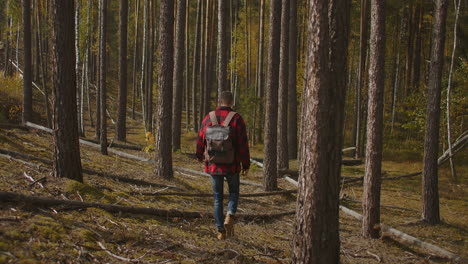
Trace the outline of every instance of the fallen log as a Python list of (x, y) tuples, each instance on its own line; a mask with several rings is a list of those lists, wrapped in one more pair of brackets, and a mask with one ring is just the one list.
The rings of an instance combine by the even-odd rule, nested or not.
[[(117, 175), (86, 168), (83, 168), (83, 173), (100, 177), (108, 178), (114, 180), (127, 183), (134, 184), (142, 186), (161, 187), (168, 187), (170, 188), (181, 189), (175, 186), (154, 183), (143, 180), (129, 178)], [(0, 149), (0, 157), (9, 158), (21, 158), (29, 160), (38, 161), (50, 166), (54, 165), (52, 161), (25, 154), (7, 150), (3, 149)], [(44, 169), (50, 170), (52, 169), (43, 167), (39, 164), (30, 163), (22, 161), (22, 163)]]
[(0, 128), (5, 129), (16, 129), (25, 130), (29, 130), (29, 128), (23, 125), (16, 124), (0, 123)]
[[(131, 154), (110, 148), (109, 147), (108, 152), (116, 155), (119, 156), (139, 161), (144, 162), (154, 163), (154, 160)], [(210, 175), (202, 172), (200, 172), (193, 170), (184, 168), (177, 166), (173, 166), (174, 171), (175, 170), (179, 170), (179, 171), (191, 173), (197, 175), (210, 177)], [(79, 140), (80, 144), (82, 144), (93, 148), (100, 149), (100, 145), (81, 139)], [(52, 130), (41, 126), (36, 124), (34, 124), (27, 122), (26, 125), (30, 126), (34, 125), (34, 128), (41, 129), (45, 131), (52, 131)], [(261, 184), (256, 183), (243, 180), (241, 180), (240, 183), (251, 185), (259, 187), (263, 187), (263, 185)]]
[[(178, 217), (187, 219), (188, 218), (213, 218), (212, 212), (179, 211), (177, 210), (167, 210), (155, 208), (150, 208), (126, 206), (98, 203), (84, 202), (72, 200), (65, 200), (35, 196), (31, 196), (20, 194), (0, 191), (0, 202), (5, 203), (24, 204), (34, 206), (41, 206), (45, 207), (56, 206), (65, 206), (83, 208), (97, 208), (113, 213), (120, 213), (141, 214), (162, 217)], [(244, 214), (240, 213), (236, 214), (236, 219), (251, 220), (270, 219), (272, 218), (295, 214), (295, 211), (289, 211), (285, 212), (268, 214)]]
[[(168, 193), (160, 192), (131, 192), (128, 194), (135, 195), (160, 196), (170, 196), (191, 197), (213, 197), (213, 193), (197, 193), (175, 192), (166, 192)], [(260, 197), (271, 196), (288, 194), (297, 193), (297, 190), (284, 190), (282, 191), (265, 192), (253, 193), (246, 193), (244, 194), (240, 193), (240, 198), (247, 197)], [(224, 194), (224, 197), (227, 198), (229, 197), (229, 194)]]
[[(144, 146), (130, 145), (124, 144), (114, 143), (112, 139), (108, 139), (108, 141), (112, 141), (108, 143), (108, 147), (111, 148), (113, 147), (118, 148), (131, 150), (140, 151), (144, 148)], [(97, 140), (93, 139), (86, 139), (82, 138), (82, 140), (90, 142), (95, 144), (99, 144), (101, 143)]]
[[(459, 256), (453, 253), (439, 247), (435, 245), (425, 242), (391, 227), (381, 223), (375, 227), (382, 231), (382, 235), (389, 237), (403, 244), (416, 246), (427, 251), (425, 252), (431, 254), (444, 258), (449, 259), (458, 263), (468, 263), (468, 259)], [(351, 216), (355, 218), (360, 221), (362, 220), (362, 215), (350, 209), (340, 205), (340, 210), (346, 214)]]

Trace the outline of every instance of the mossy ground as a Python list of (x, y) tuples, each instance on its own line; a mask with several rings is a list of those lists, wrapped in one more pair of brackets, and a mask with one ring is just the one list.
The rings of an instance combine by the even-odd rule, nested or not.
[[(294, 216), (289, 216), (263, 221), (239, 222), (236, 226), (236, 236), (223, 241), (216, 240), (213, 219), (201, 219), (166, 218), (123, 213), (111, 214), (99, 209), (79, 209), (66, 207), (34, 208), (25, 204), (2, 204), (0, 206), (0, 263), (115, 263), (120, 261), (100, 249), (99, 242), (114, 254), (148, 263), (289, 263)], [(382, 207), (382, 222), (425, 241), (439, 246), (467, 258), (468, 248), (466, 244), (468, 225), (466, 183), (468, 172), (466, 149), (456, 160), (459, 183), (453, 184), (446, 164), (440, 168), (440, 208), (443, 221), (442, 225), (430, 226), (419, 222), (421, 203), (421, 176), (382, 182), (382, 204), (406, 209)], [(51, 177), (50, 166), (44, 164), (39, 168), (0, 157), (0, 190), (40, 196), (133, 206), (208, 212), (212, 211), (212, 198), (131, 195), (130, 192), (147, 192), (158, 191), (162, 188), (129, 184), (98, 176), (84, 174), (84, 184), (65, 179)], [(423, 254), (418, 248), (403, 246), (386, 238), (371, 240), (362, 238), (360, 234), (360, 223), (342, 213), (340, 219), (341, 263), (377, 263), (376, 255), (385, 263), (447, 263), (447, 261)], [(130, 160), (113, 155), (103, 156), (93, 148), (81, 146), (82, 167), (125, 177), (145, 180), (154, 183), (174, 185), (186, 192), (211, 192), (209, 178), (174, 173), (175, 179), (170, 181), (154, 177), (152, 164)], [(51, 135), (39, 131), (7, 130), (0, 129), (0, 148), (11, 150), (51, 160), (53, 155)], [(296, 198), (295, 194), (270, 197), (240, 198), (239, 213), (270, 213), (294, 210)], [(196, 162), (193, 155), (196, 133), (188, 132), (182, 137), (182, 150), (174, 154), (174, 165), (202, 171), (202, 165)], [(388, 177), (418, 171), (422, 168), (420, 161), (405, 161), (387, 155), (382, 167)], [(145, 145), (144, 133), (141, 128), (141, 120), (128, 119), (128, 144)], [(342, 195), (352, 200), (360, 201), (362, 192), (361, 183), (342, 186)], [(364, 165), (351, 167), (343, 167), (342, 176), (361, 176), (364, 172)], [(262, 179), (261, 169), (254, 166), (245, 180), (261, 183)], [(47, 178), (42, 189), (36, 184), (31, 186), (24, 173), (36, 179)], [(359, 212), (362, 208), (359, 202), (343, 201), (343, 205)], [(242, 184), (241, 193), (261, 192), (260, 188)], [(252, 146), (252, 156), (261, 158), (263, 146)], [(284, 190), (293, 188), (288, 182), (279, 178), (279, 187)], [(147, 152), (124, 150), (130, 153), (151, 157)], [(91, 139), (95, 133), (87, 126), (86, 136)], [(113, 125), (109, 122), (109, 136), (113, 138)], [(292, 160), (290, 168), (297, 169), (299, 164)]]

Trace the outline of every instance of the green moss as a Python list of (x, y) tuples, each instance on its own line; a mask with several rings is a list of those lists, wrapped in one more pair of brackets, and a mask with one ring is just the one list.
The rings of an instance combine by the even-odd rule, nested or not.
[(67, 180), (65, 184), (65, 191), (66, 193), (75, 195), (77, 192), (84, 198), (90, 198), (94, 200), (110, 203), (115, 203), (116, 199), (115, 198), (111, 196), (106, 194), (97, 188), (87, 184), (71, 180)]

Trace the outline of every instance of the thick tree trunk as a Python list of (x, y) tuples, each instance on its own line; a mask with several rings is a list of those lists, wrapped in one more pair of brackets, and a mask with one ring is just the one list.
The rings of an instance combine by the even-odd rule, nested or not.
[(126, 123), (127, 101), (127, 36), (128, 14), (128, 0), (120, 0), (119, 18), (119, 39), (120, 37), (119, 45), (120, 43), (119, 50), (119, 102), (117, 119), (116, 130), (116, 139), (122, 141), (126, 141)]
[(54, 108), (54, 175), (57, 177), (64, 177), (81, 182), (83, 182), (80, 156), (79, 139), (77, 121), (75, 55), (73, 51), (74, 47), (74, 1), (52, 0), (52, 7), (53, 39), (52, 38), (54, 63), (53, 64), (53, 80), (55, 93)]
[(172, 163), (171, 140), (172, 133), (171, 129), (172, 111), (172, 92), (174, 49), (173, 45), (174, 35), (173, 29), (174, 21), (174, 4), (172, 0), (161, 0), (160, 7), (159, 39), (158, 44), (160, 61), (159, 66), (158, 86), (159, 90), (158, 95), (158, 107), (156, 116), (155, 155), (155, 176), (162, 177), (169, 179), (173, 178)]
[(278, 52), (280, 47), (281, 21), (281, 0), (272, 0), (270, 4), (269, 29), (267, 63), (268, 66), (266, 74), (266, 115), (264, 128), (265, 132), (264, 153), (265, 157), (264, 164), (264, 185), (265, 191), (273, 191), (277, 189), (277, 151), (276, 146), (277, 142), (278, 104), (278, 94), (279, 68), (280, 60)]
[(287, 131), (289, 159), (296, 159), (298, 150), (297, 146), (298, 144), (297, 129), (298, 125), (297, 110), (297, 91), (296, 78), (297, 56), (297, 0), (291, 0), (290, 5), (289, 35), (289, 45), (288, 86), (288, 133)]
[(280, 49), (279, 83), (278, 102), (278, 123), (277, 164), (278, 171), (280, 169), (289, 168), (288, 141), (287, 131), (288, 97), (288, 70), (289, 62), (288, 58), (289, 54), (289, 22), (290, 4), (290, 0), (282, 0), (281, 15), (281, 26)]
[(436, 224), (440, 222), (438, 184), (438, 178), (437, 159), (439, 143), (440, 113), (441, 84), (443, 64), (445, 39), (445, 29), (447, 14), (447, 8), (448, 4), (447, 0), (436, 0), (435, 5), (434, 22), (433, 26), (432, 41), (431, 57), (428, 87), (428, 96), (426, 118), (426, 126), (424, 150), (423, 167), (422, 212), (422, 219), (431, 224)]
[(200, 77), (199, 72), (200, 55), (201, 47), (200, 43), (201, 37), (201, 26), (202, 4), (202, 0), (198, 0), (197, 6), (196, 25), (195, 36), (194, 51), (192, 69), (193, 67), (192, 78), (192, 109), (193, 127), (195, 132), (198, 132), (199, 124), (198, 125), (197, 102), (197, 89), (198, 81)]
[[(33, 111), (32, 106), (32, 62), (31, 39), (31, 0), (22, 0), (23, 10), (23, 44), (24, 54), (23, 58), (24, 60), (23, 83), (23, 102), (22, 119), (23, 123), (31, 121)], [(18, 55), (17, 57), (17, 62), (19, 67)], [(18, 47), (17, 50), (18, 53)]]
[(375, 225), (380, 223), (380, 203), (382, 155), (383, 145), (383, 128), (384, 88), (385, 78), (384, 74), (385, 68), (385, 15), (384, 11), (385, 5), (385, 0), (371, 0), (371, 21), (370, 44), (369, 88), (368, 119), (367, 132), (366, 167), (364, 180), (363, 207), (363, 217), (362, 228), (363, 236), (371, 238), (379, 238), (379, 230), (374, 228)]
[(81, 118), (80, 120), (81, 114), (81, 103), (80, 82), (79, 78), (80, 74), (80, 52), (79, 41), (80, 43), (79, 34), (80, 12), (80, 1), (76, 1), (75, 10), (75, 48), (76, 58), (75, 62), (76, 80), (77, 89), (76, 87), (77, 94), (76, 92), (77, 102), (77, 113), (78, 129), (80, 136), (84, 136), (81, 133)]
[(227, 48), (226, 33), (227, 29), (226, 20), (227, 22), (226, 15), (226, 9), (227, 1), (223, 0), (218, 0), (218, 41), (217, 45), (218, 59), (218, 98), (223, 91), (227, 91), (227, 52), (226, 46)]
[(182, 102), (184, 81), (185, 55), (185, 49), (184, 45), (185, 41), (185, 33), (186, 5), (186, 0), (179, 0), (177, 3), (176, 30), (175, 43), (175, 47), (174, 54), (175, 52), (174, 67), (173, 85), (174, 93), (172, 107), (172, 147), (173, 151), (177, 151), (181, 148), (180, 144), (181, 140), (181, 127), (182, 109), (183, 107)]
[(317, 0), (311, 0), (310, 5), (308, 31), (309, 35), (306, 72), (306, 82), (304, 90), (302, 121), (307, 128), (301, 131), (304, 144), (302, 148), (299, 187), (295, 229), (293, 235), (293, 263), (339, 263), (340, 250), (338, 212), (341, 148), (343, 140), (343, 127), (346, 84), (347, 46), (349, 19), (349, 0), (338, 0), (327, 3)]
[(107, 26), (107, 0), (100, 0), (100, 10), (99, 10), (101, 18), (100, 22), (99, 49), (99, 70), (100, 102), (101, 110), (100, 108), (101, 120), (100, 134), (101, 150), (101, 154), (106, 155), (108, 154), (107, 149), (107, 117), (106, 113), (107, 107), (106, 101), (107, 97), (106, 84), (106, 73), (107, 69), (106, 62), (106, 48)]

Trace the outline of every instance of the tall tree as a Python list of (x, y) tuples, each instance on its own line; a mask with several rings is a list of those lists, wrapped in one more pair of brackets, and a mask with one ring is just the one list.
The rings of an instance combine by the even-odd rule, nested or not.
[(288, 140), (288, 145), (289, 159), (296, 159), (298, 150), (297, 147), (298, 143), (297, 132), (297, 103), (298, 105), (297, 98), (296, 76), (297, 58), (297, 0), (291, 0), (290, 5), (289, 35), (289, 63), (288, 70), (289, 68), (288, 77), (288, 130), (287, 134)]
[(263, 100), (261, 100), (264, 96), (264, 40), (265, 6), (265, 0), (261, 0), (260, 6), (259, 27), (258, 45), (257, 58), (257, 65), (256, 84), (257, 90), (256, 97), (260, 99), (258, 103), (255, 111), (258, 116), (254, 122), (255, 130), (253, 135), (253, 144), (261, 141), (262, 135), (262, 122), (264, 119), (263, 104)]
[(444, 55), (446, 29), (447, 8), (448, 4), (447, 0), (437, 0), (435, 3), (434, 20), (432, 36), (430, 69), (429, 70), (429, 79), (427, 91), (427, 97), (426, 124), (423, 165), (422, 210), (422, 220), (430, 224), (438, 224), (440, 221), (438, 183), (438, 166), (437, 162), (438, 158), (440, 118), (441, 84)]
[(106, 48), (107, 26), (107, 0), (100, 0), (100, 11), (99, 9), (101, 19), (99, 27), (100, 27), (99, 44), (99, 70), (100, 102), (101, 110), (100, 108), (101, 121), (100, 134), (101, 152), (104, 156), (108, 154), (107, 147), (107, 117), (106, 113), (107, 109), (106, 98), (107, 100), (106, 81), (106, 69), (107, 71), (106, 62)]
[(133, 74), (132, 81), (133, 88), (132, 101), (132, 119), (135, 119), (136, 96), (137, 92), (138, 81), (137, 80), (137, 60), (138, 54), (139, 24), (139, 14), (140, 0), (136, 0), (136, 4), (135, 13), (136, 13), (135, 18), (135, 39), (134, 50), (133, 67), (133, 71), (132, 76)]
[(341, 152), (343, 137), (344, 105), (345, 101), (346, 83), (347, 48), (349, 25), (349, 0), (333, 0), (328, 2), (317, 0), (310, 0), (308, 31), (308, 43), (306, 74), (306, 83), (304, 89), (302, 122), (306, 123), (308, 127), (301, 132), (304, 144), (301, 150), (300, 180), (296, 211), (296, 222), (293, 237), (293, 263), (339, 263), (340, 246), (338, 229), (339, 187)]
[(77, 99), (77, 104), (78, 128), (80, 136), (84, 136), (81, 132), (81, 128), (82, 126), (80, 116), (81, 118), (81, 114), (80, 112), (81, 108), (80, 106), (81, 100), (81, 96), (79, 83), (80, 83), (79, 79), (80, 73), (80, 47), (79, 43), (80, 43), (79, 35), (80, 31), (79, 32), (80, 18), (80, 1), (76, 1), (75, 10), (75, 50), (76, 56), (75, 54), (76, 59), (75, 64), (76, 77), (77, 93), (76, 95)]
[(375, 228), (375, 225), (380, 223), (380, 202), (381, 180), (381, 174), (383, 139), (384, 82), (385, 60), (385, 15), (384, 11), (385, 5), (385, 0), (371, 0), (371, 21), (370, 44), (369, 86), (368, 121), (367, 129), (366, 162), (366, 166), (364, 180), (363, 211), (362, 232), (365, 237), (375, 238), (379, 238), (379, 230)]
[(140, 99), (142, 107), (143, 124), (144, 126), (145, 132), (148, 132), (146, 100), (145, 89), (146, 85), (147, 67), (147, 56), (149, 28), (149, 0), (144, 0), (143, 15), (144, 26), (143, 27), (142, 59), (141, 64), (141, 69), (140, 92)]
[(23, 42), (24, 54), (23, 59), (24, 59), (23, 82), (23, 107), (22, 118), (23, 122), (31, 121), (33, 109), (32, 108), (32, 66), (31, 27), (31, 0), (22, 0), (23, 8)]
[(119, 15), (120, 18), (119, 23), (119, 39), (120, 37), (119, 46), (119, 103), (117, 120), (116, 129), (116, 136), (117, 140), (124, 141), (126, 140), (126, 121), (127, 99), (127, 38), (128, 16), (128, 0), (120, 0), (120, 4)]
[(282, 169), (289, 168), (288, 138), (287, 133), (288, 95), (288, 91), (289, 55), (289, 22), (290, 4), (290, 0), (282, 0), (281, 17), (281, 28), (280, 51), (279, 83), (278, 108), (278, 133), (277, 156), (277, 165), (278, 169)]
[(186, 4), (186, 0), (178, 0), (177, 3), (176, 30), (174, 55), (175, 55), (174, 63), (174, 67), (173, 86), (174, 92), (172, 108), (172, 147), (174, 151), (179, 150), (181, 146), (180, 147), (181, 127), (182, 103), (184, 80), (185, 56), (185, 33)]
[(227, 90), (227, 48), (226, 50), (227, 45), (226, 34), (227, 28), (226, 9), (227, 1), (223, 0), (218, 0), (218, 44), (217, 48), (218, 56), (218, 97), (223, 91)]
[(280, 60), (278, 52), (280, 46), (281, 4), (281, 0), (272, 0), (270, 4), (268, 45), (267, 64), (268, 66), (266, 74), (266, 106), (265, 108), (266, 114), (264, 130), (265, 135), (264, 152), (265, 157), (264, 164), (264, 185), (265, 191), (272, 191), (277, 189), (277, 151), (276, 146), (277, 142), (278, 104), (278, 94), (279, 68)]
[(366, 56), (368, 36), (368, 6), (369, 0), (361, 0), (360, 27), (359, 62), (359, 66), (358, 79), (356, 88), (355, 105), (355, 123), (353, 129), (353, 144), (355, 147), (355, 154), (356, 158), (360, 158), (363, 151), (359, 148), (362, 145), (360, 141), (361, 137), (361, 119), (362, 115), (361, 110), (362, 108), (361, 103), (362, 99), (361, 96), (361, 92), (364, 86), (364, 74), (366, 67)]
[(197, 86), (200, 75), (198, 74), (199, 70), (200, 56), (201, 47), (200, 43), (201, 37), (201, 26), (202, 4), (202, 0), (198, 0), (197, 5), (196, 23), (195, 38), (193, 57), (192, 76), (192, 109), (193, 127), (195, 132), (197, 132), (199, 126), (198, 121), (197, 106), (196, 101), (197, 103)]
[(83, 181), (80, 154), (78, 128), (77, 118), (76, 89), (75, 54), (73, 51), (74, 47), (74, 1), (52, 0), (51, 6), (53, 33), (52, 41), (53, 49), (53, 84), (55, 93), (54, 108), (54, 175), (57, 177), (64, 177), (81, 182)]
[(156, 176), (163, 177), (170, 180), (173, 176), (172, 166), (171, 137), (172, 133), (171, 129), (172, 111), (172, 97), (173, 93), (172, 86), (173, 77), (174, 51), (173, 43), (174, 37), (173, 27), (174, 23), (174, 2), (171, 0), (160, 0), (160, 6), (159, 39), (158, 44), (160, 61), (159, 66), (158, 86), (159, 90), (158, 95), (158, 104), (156, 117), (155, 154), (155, 172)]

